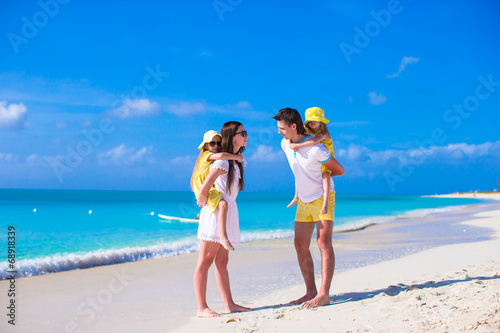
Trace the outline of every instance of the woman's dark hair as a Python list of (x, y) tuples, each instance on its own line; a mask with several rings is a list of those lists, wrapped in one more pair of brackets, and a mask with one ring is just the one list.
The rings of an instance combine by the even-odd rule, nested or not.
[[(221, 151), (229, 153), (234, 154), (233, 138), (238, 129), (242, 124), (236, 121), (229, 121), (224, 124), (221, 129), (222, 140), (221, 145)], [(239, 180), (239, 191), (242, 191), (244, 188), (244, 179), (243, 177), (244, 173), (244, 169), (241, 163), (237, 161), (233, 160), (229, 160), (229, 168), (227, 176), (227, 186), (228, 194), (231, 190), (231, 187), (233, 179), (234, 170), (234, 166), (235, 162), (239, 168), (241, 176)], [(242, 146), (237, 153), (242, 153), (246, 148)]]
[(284, 121), (284, 123), (288, 126), (292, 126), (292, 124), (296, 124), (297, 134), (301, 135), (305, 135), (306, 133), (301, 116), (300, 115), (296, 109), (288, 108), (283, 108), (272, 118), (276, 120), (277, 121)]

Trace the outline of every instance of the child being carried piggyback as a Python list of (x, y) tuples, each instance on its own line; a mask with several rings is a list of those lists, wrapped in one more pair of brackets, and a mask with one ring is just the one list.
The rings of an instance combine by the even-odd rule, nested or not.
[[(191, 179), (191, 187), (198, 201), (199, 192), (209, 173), (210, 164), (217, 160), (235, 160), (241, 163), (244, 157), (240, 154), (236, 155), (224, 152), (220, 153), (222, 137), (219, 133), (213, 130), (209, 130), (204, 134), (203, 141), (198, 148), (201, 152), (196, 162)], [(218, 220), (220, 232), (220, 244), (227, 250), (234, 250), (234, 248), (228, 239), (227, 232), (227, 217), (228, 207), (227, 202), (222, 199), (222, 194), (213, 187), (209, 191), (207, 204), (212, 214), (218, 207), (219, 209)]]
[[(318, 143), (322, 143), (334, 158), (333, 142), (326, 124), (330, 121), (324, 117), (324, 110), (318, 107), (311, 107), (306, 110), (305, 117), (305, 121), (304, 125), (307, 133), (313, 136), (313, 138), (304, 141), (300, 143), (290, 143), (290, 148), (296, 151), (302, 147), (314, 146)], [(327, 167), (323, 165), (321, 170), (323, 179), (323, 196), (324, 200), (322, 205), (321, 214), (326, 214), (328, 209), (328, 205), (330, 193), (331, 171)], [(288, 207), (295, 205), (298, 201), (298, 194), (296, 190), (294, 198)]]

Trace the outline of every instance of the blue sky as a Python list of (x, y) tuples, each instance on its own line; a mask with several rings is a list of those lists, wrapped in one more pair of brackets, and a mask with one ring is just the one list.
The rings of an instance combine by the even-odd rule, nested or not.
[(325, 110), (337, 158), (344, 166), (347, 174), (334, 180), (338, 193), (361, 194), (424, 194), (493, 189), (500, 174), (500, 51), (498, 14), (500, 6), (497, 1), (268, 1), (253, 0), (187, 1), (90, 1), (45, 0), (2, 2), (0, 8), (0, 188), (84, 189), (186, 191), (203, 132), (219, 128), (228, 120), (240, 120), (250, 133), (247, 151), (246, 189), (250, 191), (293, 192), (293, 177), (280, 147), (281, 138), (271, 117), (282, 107), (294, 107), (303, 115), (307, 107), (318, 106)]

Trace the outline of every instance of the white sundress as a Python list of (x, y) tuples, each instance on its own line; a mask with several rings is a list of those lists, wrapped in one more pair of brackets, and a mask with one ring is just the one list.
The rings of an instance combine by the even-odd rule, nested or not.
[[(229, 169), (229, 162), (226, 160), (215, 160), (210, 166), (210, 170), (217, 168), (224, 170), (226, 173), (219, 176), (214, 183), (216, 190), (220, 191), (222, 195), (222, 199), (227, 202), (228, 206), (227, 221), (227, 235), (229, 240), (233, 246), (237, 246), (241, 244), (240, 235), (238, 208), (235, 200), (239, 191), (239, 180), (241, 177), (239, 168), (235, 162), (234, 164), (233, 181), (231, 186), (231, 190), (228, 194), (227, 187), (227, 173)], [(200, 213), (198, 233), (198, 239), (207, 241), (220, 242), (220, 233), (218, 219), (219, 208), (217, 208), (213, 214), (206, 204), (202, 209)], [(247, 162), (244, 160), (242, 164), (244, 168)]]

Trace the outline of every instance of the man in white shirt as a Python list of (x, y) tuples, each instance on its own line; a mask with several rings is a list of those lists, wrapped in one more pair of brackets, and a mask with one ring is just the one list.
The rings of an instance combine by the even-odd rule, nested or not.
[[(290, 303), (299, 304), (307, 308), (314, 308), (329, 304), (330, 300), (329, 292), (334, 271), (335, 259), (332, 243), (332, 235), (335, 201), (335, 194), (333, 180), (331, 184), (331, 191), (327, 214), (320, 214), (323, 202), (323, 185), (321, 168), (323, 164), (332, 171), (331, 177), (344, 175), (344, 169), (321, 143), (308, 147), (299, 148), (295, 153), (289, 146), (289, 142), (296, 143), (308, 139), (300, 114), (295, 109), (285, 108), (280, 110), (274, 118), (277, 122), (278, 132), (285, 138), (281, 141), (281, 146), (285, 153), (295, 178), (295, 182), (299, 200), (295, 220), (295, 237), (294, 241), (300, 268), (306, 285), (306, 295)], [(310, 242), (315, 225), (317, 225), (317, 242), (321, 255), (322, 282), (318, 293), (314, 277), (314, 265), (310, 250)]]

